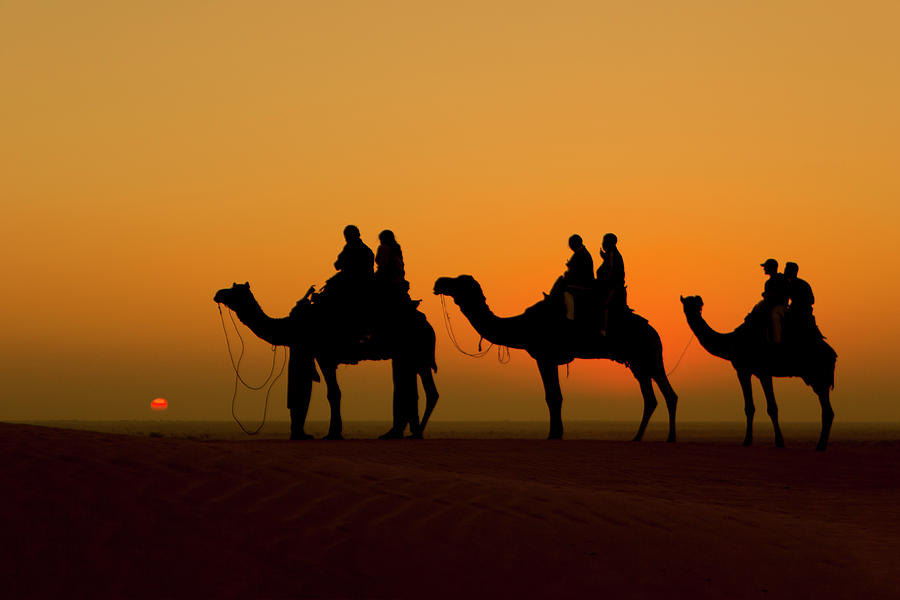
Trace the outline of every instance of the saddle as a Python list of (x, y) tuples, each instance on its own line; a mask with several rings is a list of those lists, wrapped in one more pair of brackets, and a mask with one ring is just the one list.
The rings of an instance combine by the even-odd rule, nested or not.
[(333, 281), (329, 280), (320, 292), (310, 294), (310, 301), (320, 312), (321, 318), (333, 324), (333, 334), (343, 348), (357, 344), (370, 347), (390, 336), (391, 332), (397, 328), (405, 326), (407, 321), (422, 313), (417, 310), (422, 300), (412, 300), (408, 292), (408, 283), (404, 282), (406, 286), (392, 285), (384, 285), (371, 280), (362, 285), (352, 286), (342, 285), (329, 287)]
[(770, 309), (762, 302), (756, 305), (746, 316), (744, 320), (745, 325), (753, 332), (754, 337), (767, 345), (783, 348), (795, 348), (807, 346), (823, 341), (825, 337), (821, 332), (812, 313), (802, 314), (798, 311), (787, 310), (782, 321), (782, 343), (776, 344), (769, 340), (769, 331), (771, 324)]
[(551, 292), (547, 299), (561, 304), (563, 308), (560, 312), (562, 321), (575, 324), (580, 328), (586, 328), (592, 330), (600, 330), (604, 321), (604, 311), (607, 311), (607, 322), (609, 331), (617, 329), (624, 316), (633, 314), (633, 310), (627, 304), (627, 292), (625, 287), (615, 290), (607, 304), (608, 290), (591, 287), (573, 286), (569, 285), (555, 293)]

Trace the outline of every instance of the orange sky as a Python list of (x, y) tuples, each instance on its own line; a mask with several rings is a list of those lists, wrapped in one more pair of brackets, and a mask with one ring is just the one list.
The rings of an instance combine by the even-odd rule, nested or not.
[[(437, 276), (470, 273), (480, 280), (495, 312), (511, 316), (538, 299), (565, 267), (568, 234), (579, 232), (595, 255), (603, 232), (616, 231), (626, 263), (630, 304), (659, 330), (670, 369), (690, 337), (677, 296), (700, 293), (710, 325), (730, 331), (758, 298), (764, 279), (758, 264), (768, 257), (796, 261), (815, 291), (817, 321), (839, 354), (834, 401), (838, 421), (900, 420), (893, 382), (900, 333), (897, 226), (900, 222), (900, 43), (896, 34), (900, 8), (895, 2), (648, 2), (642, 3), (422, 2), (5, 2), (0, 10), (0, 200), (4, 282), (0, 366), (3, 419), (153, 419), (148, 403), (159, 395), (170, 401), (166, 419), (228, 419), (232, 378), (212, 293), (234, 281), (249, 280), (264, 309), (283, 316), (308, 286), (330, 277), (345, 223), (356, 223), (374, 248), (377, 231), (390, 226), (403, 246), (411, 288), (438, 333), (438, 419), (547, 419), (537, 369), (524, 352), (513, 351), (511, 365), (462, 357), (450, 345), (431, 286)], [(638, 420), (641, 405), (637, 386), (621, 365), (578, 360), (564, 383), (566, 419)], [(732, 368), (693, 344), (673, 378), (684, 420), (741, 420), (743, 403)], [(385, 362), (341, 369), (345, 420), (390, 418), (390, 371)], [(776, 382), (783, 420), (817, 420), (814, 394), (798, 381)], [(262, 342), (252, 345), (251, 378), (270, 355)], [(316, 386), (311, 418), (327, 418), (323, 386)], [(273, 394), (273, 418), (287, 418), (283, 386)], [(474, 347), (476, 340), (452, 306), (457, 333)], [(261, 414), (261, 397), (246, 395), (246, 416)]]

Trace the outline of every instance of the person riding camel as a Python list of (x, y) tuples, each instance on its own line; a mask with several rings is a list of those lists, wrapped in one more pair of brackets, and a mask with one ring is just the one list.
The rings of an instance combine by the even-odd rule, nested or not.
[(815, 328), (815, 320), (812, 313), (815, 300), (811, 287), (806, 281), (797, 277), (799, 268), (796, 262), (786, 262), (784, 269), (784, 276), (787, 284), (788, 298), (790, 302), (785, 313), (785, 324), (788, 329), (796, 332), (802, 336), (807, 331)]
[(334, 264), (337, 273), (328, 279), (321, 292), (316, 295), (316, 301), (321, 302), (331, 310), (342, 315), (342, 322), (349, 337), (356, 337), (368, 328), (368, 318), (367, 302), (371, 292), (374, 267), (374, 253), (361, 239), (360, 230), (354, 225), (347, 225), (342, 232), (346, 243)]
[(587, 288), (591, 287), (594, 279), (593, 266), (593, 260), (580, 235), (576, 234), (569, 237), (568, 246), (574, 252), (566, 264), (567, 269), (564, 275), (567, 285)]
[(355, 287), (369, 283), (373, 276), (374, 260), (374, 253), (361, 239), (360, 230), (354, 225), (347, 225), (343, 231), (346, 244), (339, 254), (333, 266), (339, 272), (329, 280), (337, 280), (349, 287)]
[(378, 235), (380, 243), (374, 260), (377, 268), (374, 277), (378, 291), (388, 302), (392, 303), (404, 297), (408, 298), (409, 284), (405, 279), (405, 270), (402, 249), (391, 230), (384, 230)]
[(623, 259), (617, 247), (617, 236), (612, 233), (606, 233), (602, 241), (600, 255), (603, 261), (597, 271), (597, 287), (602, 315), (600, 334), (606, 336), (609, 326), (609, 315), (611, 307), (617, 312), (624, 311), (626, 303), (625, 296), (625, 273)]
[(583, 292), (591, 289), (594, 280), (593, 267), (593, 260), (590, 253), (585, 246), (580, 235), (574, 234), (568, 239), (568, 244), (573, 253), (566, 264), (567, 269), (563, 275), (557, 279), (551, 291), (551, 295), (562, 294), (566, 309), (566, 318), (573, 321), (575, 317), (575, 296)]
[(763, 299), (757, 306), (768, 321), (767, 334), (767, 340), (775, 344), (781, 344), (783, 337), (783, 325), (788, 297), (788, 283), (784, 275), (778, 272), (778, 262), (774, 259), (770, 258), (760, 264), (768, 278), (765, 283), (762, 295)]

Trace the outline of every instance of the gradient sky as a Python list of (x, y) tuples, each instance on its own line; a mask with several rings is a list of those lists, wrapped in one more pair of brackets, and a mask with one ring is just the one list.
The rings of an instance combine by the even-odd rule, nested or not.
[[(206, 2), (185, 0), (152, 2), (0, 0), (0, 242), (4, 290), (0, 304), (1, 419), (229, 419), (232, 374), (212, 293), (234, 281), (247, 281), (272, 316), (284, 316), (307, 287), (329, 278), (345, 224), (356, 223), (374, 249), (378, 230), (392, 228), (403, 247), (411, 290), (438, 333), (438, 419), (544, 420), (547, 414), (537, 369), (525, 352), (513, 351), (511, 364), (461, 356), (448, 340), (431, 286), (439, 275), (474, 274), (496, 313), (512, 316), (539, 299), (565, 267), (568, 235), (579, 232), (596, 258), (602, 233), (614, 231), (625, 259), (630, 304), (658, 329), (670, 369), (691, 337), (677, 297), (700, 293), (710, 325), (724, 332), (737, 326), (763, 290), (762, 259), (795, 260), (815, 291), (817, 321), (839, 355), (833, 400), (839, 421), (899, 421), (900, 405), (894, 384), (900, 333), (900, 242), (900, 77), (900, 4), (893, 2), (667, 2)], [(623, 367), (606, 361), (575, 361), (563, 382), (565, 419), (639, 420), (639, 387)], [(693, 343), (672, 378), (683, 420), (741, 420), (743, 400), (732, 367)], [(345, 420), (390, 418), (390, 370), (386, 362), (340, 368)], [(816, 397), (798, 380), (781, 380), (775, 385), (783, 420), (818, 420)], [(248, 378), (265, 375), (270, 347), (249, 342)], [(473, 349), (478, 340), (451, 302), (450, 311), (459, 339)], [(262, 396), (243, 393), (241, 415), (250, 420), (262, 412)], [(310, 418), (328, 418), (323, 386), (315, 386)], [(283, 385), (273, 391), (271, 418), (287, 419)], [(159, 395), (171, 402), (167, 413), (150, 413), (149, 403)]]

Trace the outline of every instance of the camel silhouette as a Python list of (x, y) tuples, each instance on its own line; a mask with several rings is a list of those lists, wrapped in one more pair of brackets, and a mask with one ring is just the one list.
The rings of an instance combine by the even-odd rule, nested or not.
[(452, 297), (465, 316), (481, 336), (494, 344), (526, 350), (536, 361), (543, 383), (550, 416), (550, 428), (548, 439), (561, 439), (563, 435), (561, 415), (562, 398), (557, 366), (571, 362), (575, 358), (610, 359), (627, 365), (639, 383), (644, 402), (643, 415), (634, 441), (641, 440), (648, 422), (658, 403), (651, 383), (655, 380), (665, 399), (669, 416), (668, 442), (676, 441), (675, 424), (677, 396), (669, 382), (663, 365), (661, 340), (647, 320), (631, 312), (622, 315), (618, 335), (605, 337), (565, 319), (563, 306), (546, 297), (517, 316), (502, 318), (493, 314), (477, 281), (467, 274), (453, 278), (443, 277), (436, 280), (433, 293)]
[(822, 414), (822, 427), (816, 450), (822, 451), (826, 449), (834, 415), (830, 400), (830, 391), (834, 385), (834, 373), (837, 354), (818, 334), (803, 345), (783, 343), (779, 349), (765, 341), (765, 328), (746, 321), (730, 333), (715, 332), (702, 317), (703, 300), (700, 296), (680, 297), (685, 315), (689, 326), (703, 347), (710, 353), (731, 362), (736, 371), (743, 393), (747, 423), (743, 445), (748, 446), (752, 444), (753, 417), (755, 410), (752, 394), (751, 376), (756, 376), (761, 383), (767, 402), (767, 411), (773, 423), (776, 447), (784, 447), (784, 441), (778, 420), (778, 410), (773, 389), (772, 377), (800, 377), (818, 395)]
[[(349, 339), (334, 332), (340, 329), (339, 316), (323, 304), (310, 301), (309, 294), (297, 303), (286, 318), (271, 318), (264, 312), (250, 290), (249, 283), (235, 284), (215, 293), (214, 300), (234, 310), (240, 320), (258, 337), (274, 345), (284, 345), (290, 348), (288, 368), (288, 406), (291, 416), (291, 439), (309, 439), (313, 437), (304, 431), (313, 381), (318, 381), (317, 362), (325, 380), (331, 413), (329, 429), (325, 439), (342, 439), (341, 394), (336, 375), (338, 364), (356, 364), (362, 360), (391, 360), (393, 381), (393, 426), (381, 439), (401, 439), (408, 423), (413, 438), (421, 438), (439, 397), (432, 374), (437, 368), (435, 361), (435, 334), (425, 315), (413, 308), (399, 312), (387, 327), (380, 328), (365, 340)], [(417, 375), (421, 380), (426, 396), (426, 407), (420, 423), (418, 416), (418, 396)]]

